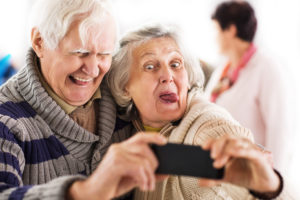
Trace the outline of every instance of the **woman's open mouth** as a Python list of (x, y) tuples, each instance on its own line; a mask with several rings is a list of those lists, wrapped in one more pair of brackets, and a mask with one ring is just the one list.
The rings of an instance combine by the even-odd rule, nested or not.
[(179, 99), (178, 95), (176, 93), (172, 93), (169, 92), (165, 93), (161, 93), (159, 96), (160, 100), (164, 103), (168, 103), (168, 104), (177, 102)]

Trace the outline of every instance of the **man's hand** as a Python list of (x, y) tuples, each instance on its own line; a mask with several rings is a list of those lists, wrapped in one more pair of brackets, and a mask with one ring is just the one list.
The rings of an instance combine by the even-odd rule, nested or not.
[(111, 145), (101, 163), (92, 175), (84, 181), (78, 181), (72, 184), (69, 190), (68, 197), (71, 199), (110, 199), (126, 193), (135, 187), (139, 187), (142, 191), (154, 190), (156, 180), (155, 171), (158, 166), (158, 162), (154, 154), (150, 149), (149, 144), (154, 144), (163, 145), (167, 142), (166, 138), (157, 134), (144, 134), (137, 134), (131, 138), (121, 143)]

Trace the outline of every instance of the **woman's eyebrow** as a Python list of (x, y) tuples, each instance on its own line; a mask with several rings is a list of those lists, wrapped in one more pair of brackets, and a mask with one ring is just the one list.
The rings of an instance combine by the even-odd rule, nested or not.
[(152, 56), (157, 54), (151, 52), (147, 52), (143, 54), (139, 57), (143, 58), (147, 56)]

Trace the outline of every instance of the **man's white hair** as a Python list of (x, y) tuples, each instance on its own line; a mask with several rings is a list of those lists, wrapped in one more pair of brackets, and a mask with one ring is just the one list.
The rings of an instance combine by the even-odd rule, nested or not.
[(108, 0), (37, 0), (33, 8), (30, 21), (30, 29), (37, 28), (41, 35), (45, 43), (47, 49), (55, 49), (58, 45), (61, 40), (67, 33), (69, 29), (71, 24), (76, 20), (80, 19), (79, 32), (82, 44), (85, 44), (88, 38), (88, 31), (90, 27), (96, 24), (101, 24), (102, 20), (104, 19), (105, 15), (109, 15), (113, 16), (112, 8)]

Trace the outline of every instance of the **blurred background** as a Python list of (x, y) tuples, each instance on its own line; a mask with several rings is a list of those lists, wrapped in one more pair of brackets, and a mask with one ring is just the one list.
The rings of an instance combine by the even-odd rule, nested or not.
[[(182, 27), (185, 33), (185, 38), (190, 46), (190, 50), (200, 59), (206, 61), (210, 66), (216, 67), (224, 63), (224, 59), (219, 54), (215, 39), (216, 35), (213, 24), (211, 20), (211, 15), (217, 4), (221, 2), (220, 0), (124, 0), (111, 0), (119, 23), (121, 35), (129, 29), (133, 28), (141, 24), (156, 21), (171, 23), (175, 23)], [(281, 62), (281, 66), (288, 72), (293, 94), (291, 102), (295, 108), (294, 112), (296, 125), (300, 124), (299, 110), (300, 78), (300, 0), (249, 0), (248, 2), (254, 7), (258, 21), (258, 28), (255, 39), (255, 43), (260, 47), (271, 53)], [(24, 65), (26, 52), (30, 45), (30, 32), (27, 26), (31, 7), (35, 0), (10, 0), (8, 1), (0, 0), (0, 25), (1, 29), (0, 36), (0, 76), (5, 67), (10, 67), (16, 71)], [(296, 138), (291, 139), (291, 145), (295, 145), (295, 149), (292, 163), (285, 163), (292, 168), (290, 175), (290, 179), (296, 183), (297, 178), (300, 179), (300, 173), (299, 169), (300, 165), (300, 132), (298, 127), (295, 127), (295, 132)]]

